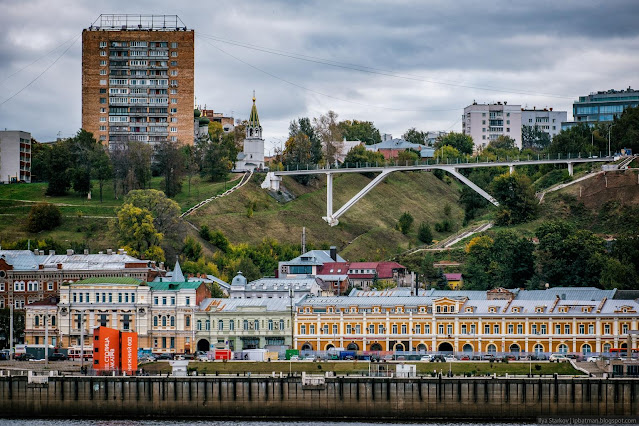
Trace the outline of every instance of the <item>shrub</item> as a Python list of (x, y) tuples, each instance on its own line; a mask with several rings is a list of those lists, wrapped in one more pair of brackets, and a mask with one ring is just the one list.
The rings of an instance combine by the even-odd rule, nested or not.
[(433, 239), (432, 236), (432, 232), (430, 227), (428, 223), (422, 222), (419, 227), (418, 232), (418, 239), (422, 242), (426, 244), (431, 244)]
[(400, 217), (397, 224), (397, 228), (405, 235), (409, 232), (411, 227), (414, 220), (413, 216), (409, 213), (408, 212), (404, 212)]
[(27, 223), (27, 230), (30, 232), (39, 232), (43, 230), (49, 230), (53, 229), (61, 224), (61, 213), (58, 207), (52, 204), (46, 203), (39, 203), (32, 207), (29, 213)]

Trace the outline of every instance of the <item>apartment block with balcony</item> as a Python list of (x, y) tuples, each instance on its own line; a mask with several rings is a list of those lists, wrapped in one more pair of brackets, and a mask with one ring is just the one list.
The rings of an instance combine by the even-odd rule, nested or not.
[(561, 123), (567, 121), (567, 111), (554, 111), (553, 108), (547, 108), (539, 109), (533, 108), (535, 109), (522, 109), (522, 113), (521, 122), (522, 126), (536, 127), (549, 135), (551, 139), (562, 130)]
[(16, 130), (5, 130), (0, 132), (0, 183), (13, 183), (22, 182), (31, 183), (31, 134), (27, 132)]
[(129, 141), (136, 141), (153, 144), (167, 140), (184, 144), (191, 144), (193, 140), (194, 68), (194, 30), (188, 30), (177, 15), (102, 15), (88, 28), (82, 31), (82, 127), (112, 149), (124, 148)]
[(521, 148), (522, 144), (521, 134), (522, 116), (521, 105), (508, 105), (507, 102), (500, 102), (488, 104), (479, 104), (475, 102), (464, 109), (464, 113), (462, 117), (462, 132), (472, 137), (475, 147), (475, 151), (480, 151), (486, 147), (492, 140), (496, 140), (500, 136), (507, 136), (513, 139), (516, 147)]

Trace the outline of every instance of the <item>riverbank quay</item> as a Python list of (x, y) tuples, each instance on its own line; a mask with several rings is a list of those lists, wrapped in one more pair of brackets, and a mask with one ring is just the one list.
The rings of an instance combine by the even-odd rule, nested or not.
[(157, 418), (273, 419), (396, 420), (467, 420), (532, 421), (545, 416), (639, 417), (639, 379), (622, 378), (510, 378), (488, 377), (483, 378), (455, 377), (415, 378), (335, 377), (304, 375), (300, 377), (232, 377), (190, 376), (186, 377), (92, 377), (20, 376), (0, 377), (0, 410), (4, 417), (23, 418)]

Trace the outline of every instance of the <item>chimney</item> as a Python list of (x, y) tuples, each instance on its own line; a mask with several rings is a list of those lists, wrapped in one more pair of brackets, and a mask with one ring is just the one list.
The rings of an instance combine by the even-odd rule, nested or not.
[[(55, 250), (49, 250), (49, 255), (51, 256), (55, 255)], [(44, 251), (41, 251), (41, 254), (44, 254)]]
[(72, 249), (67, 249), (66, 253), (68, 257), (69, 256), (72, 256), (74, 254), (74, 250)]
[(118, 254), (122, 255), (123, 253), (124, 255), (124, 250), (123, 248), (119, 248), (118, 250)]
[(39, 255), (39, 251), (38, 249), (34, 249), (33, 253), (35, 254), (33, 255)]
[(89, 253), (89, 249), (84, 249), (84, 255), (88, 255)]
[(107, 250), (106, 254), (108, 255), (112, 255), (113, 252), (112, 249), (107, 249)]
[(337, 261), (337, 250), (336, 246), (331, 246), (330, 249), (330, 255), (331, 259), (335, 262)]

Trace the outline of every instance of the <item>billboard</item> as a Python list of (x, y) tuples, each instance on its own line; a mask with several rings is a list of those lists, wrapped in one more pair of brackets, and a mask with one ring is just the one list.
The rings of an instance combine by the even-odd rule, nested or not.
[(131, 374), (137, 370), (138, 358), (138, 337), (136, 332), (122, 332), (120, 338), (120, 345), (121, 369), (129, 374)]
[(118, 330), (105, 327), (99, 327), (94, 330), (94, 358), (93, 356), (94, 363), (93, 367), (97, 370), (115, 370), (119, 368), (120, 352), (120, 333)]

